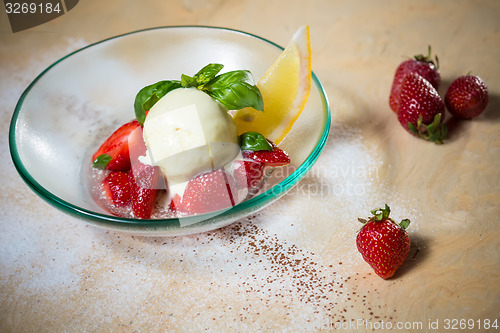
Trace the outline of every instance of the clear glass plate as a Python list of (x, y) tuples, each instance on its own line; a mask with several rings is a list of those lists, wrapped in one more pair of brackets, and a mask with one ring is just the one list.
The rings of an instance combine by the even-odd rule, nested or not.
[(194, 26), (170, 26), (137, 31), (118, 36), (87, 46), (64, 57), (45, 69), (28, 87), (19, 99), (11, 121), (9, 139), (11, 155), (18, 173), (32, 190), (56, 208), (101, 227), (142, 235), (167, 236), (197, 233), (219, 228), (251, 214), (280, 198), (296, 184), (310, 170), (325, 146), (330, 128), (330, 111), (327, 97), (320, 82), (313, 72), (311, 93), (306, 107), (286, 139), (279, 145), (290, 154), (294, 171), (284, 177), (272, 177), (268, 180), (267, 189), (256, 196), (227, 210), (189, 217), (149, 220), (123, 218), (111, 215), (95, 203), (85, 185), (86, 169), (89, 157), (113, 129), (134, 118), (133, 104), (136, 93), (144, 86), (161, 80), (179, 78), (182, 73), (193, 74), (208, 63), (214, 62), (224, 64), (224, 70), (249, 69), (257, 80), (280, 54), (283, 48), (264, 38), (240, 31), (216, 27)]

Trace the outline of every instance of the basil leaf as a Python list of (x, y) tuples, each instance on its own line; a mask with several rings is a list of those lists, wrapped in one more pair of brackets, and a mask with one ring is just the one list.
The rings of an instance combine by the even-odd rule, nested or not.
[(105, 169), (106, 167), (112, 159), (112, 158), (110, 155), (106, 154), (102, 154), (98, 156), (97, 156), (95, 160), (93, 161), (92, 166), (99, 169)]
[(238, 110), (246, 107), (250, 107), (263, 112), (263, 102), (261, 94), (257, 87), (251, 85), (245, 82), (235, 82), (228, 86), (218, 88), (214, 87), (206, 91), (208, 95), (217, 100), (229, 110)]
[(238, 110), (246, 107), (250, 107), (263, 112), (263, 100), (260, 91), (253, 83), (253, 78), (250, 72), (246, 70), (238, 70), (225, 73), (217, 76), (204, 86), (204, 90), (213, 98), (217, 100), (227, 108), (230, 110)]
[(272, 145), (269, 143), (263, 135), (259, 133), (254, 131), (249, 131), (251, 132), (246, 132), (240, 135), (240, 146), (242, 150), (259, 151), (265, 150), (268, 151), (272, 151), (273, 149)]
[(238, 110), (246, 107), (250, 107), (263, 112), (263, 100), (259, 89), (254, 85), (252, 74), (247, 70), (237, 70), (218, 75), (224, 66), (222, 64), (210, 63), (197, 72), (193, 77), (183, 74), (180, 81), (175, 80), (161, 81), (145, 87), (137, 93), (134, 103), (134, 108), (137, 121), (142, 125), (145, 121), (146, 113), (159, 99), (172, 90), (183, 87), (186, 88), (195, 87), (204, 92), (219, 102), (229, 110)]
[(253, 85), (253, 78), (251, 73), (247, 70), (236, 70), (234, 71), (227, 72), (215, 77), (206, 85), (206, 89), (210, 90), (212, 87), (217, 88), (228, 86), (233, 83), (238, 82), (246, 82)]
[(160, 81), (151, 85), (145, 87), (140, 90), (137, 94), (135, 99), (134, 104), (135, 115), (138, 122), (142, 125), (144, 122), (146, 116), (146, 112), (162, 97), (169, 92), (173, 90), (181, 87), (180, 81), (172, 80), (165, 81)]
[(183, 74), (181, 76), (181, 84), (183, 88), (196, 87), (201, 90), (203, 89), (203, 85), (209, 82), (214, 78), (215, 78), (218, 73), (225, 65), (212, 63), (207, 65), (197, 72), (193, 77)]
[(194, 87), (198, 86), (197, 85), (196, 79), (187, 75), (183, 74), (181, 76), (181, 86), (185, 88)]
[(216, 77), (216, 76), (224, 66), (224, 65), (220, 64), (213, 63), (209, 64), (204, 67), (194, 75), (194, 79), (196, 79), (197, 86), (201, 86), (207, 83)]

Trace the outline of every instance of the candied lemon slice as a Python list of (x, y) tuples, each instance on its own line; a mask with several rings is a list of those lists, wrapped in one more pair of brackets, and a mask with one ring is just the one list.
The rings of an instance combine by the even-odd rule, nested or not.
[(311, 55), (309, 26), (305, 25), (298, 29), (285, 49), (257, 83), (263, 97), (264, 105), (264, 112), (258, 111), (252, 108), (246, 108), (236, 111), (233, 116), (238, 129), (238, 134), (250, 131), (257, 131), (278, 145), (287, 135), (304, 108), (310, 93), (311, 85)]

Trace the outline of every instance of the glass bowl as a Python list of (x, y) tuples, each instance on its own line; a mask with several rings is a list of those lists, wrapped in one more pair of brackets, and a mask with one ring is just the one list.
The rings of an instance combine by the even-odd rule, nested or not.
[(133, 104), (136, 93), (144, 86), (161, 80), (178, 78), (182, 72), (191, 75), (208, 63), (224, 63), (224, 70), (249, 69), (257, 80), (284, 49), (269, 40), (244, 32), (225, 28), (200, 26), (173, 26), (141, 30), (114, 37), (85, 47), (62, 58), (43, 71), (28, 87), (19, 99), (11, 121), (9, 139), (10, 150), (15, 167), (22, 178), (33, 191), (50, 204), (64, 212), (106, 229), (150, 236), (169, 236), (198, 233), (219, 228), (253, 213), (280, 198), (302, 179), (315, 162), (326, 144), (330, 126), (330, 111), (327, 97), (319, 80), (313, 73), (311, 94), (304, 110), (286, 139), (279, 145), (290, 154), (294, 171), (285, 177), (270, 177), (268, 188), (252, 198), (224, 211), (180, 218), (143, 220), (113, 216), (95, 203), (85, 185), (85, 171), (91, 155), (105, 138), (120, 125), (134, 118)]

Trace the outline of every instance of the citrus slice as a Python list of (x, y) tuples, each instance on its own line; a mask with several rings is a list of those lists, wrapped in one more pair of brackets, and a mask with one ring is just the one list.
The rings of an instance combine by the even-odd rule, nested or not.
[(311, 55), (309, 26), (305, 25), (298, 29), (285, 49), (259, 80), (256, 86), (260, 89), (264, 103), (264, 112), (249, 108), (240, 109), (234, 113), (233, 118), (240, 134), (250, 131), (257, 131), (276, 144), (280, 143), (287, 135), (304, 108), (310, 93), (311, 85)]

